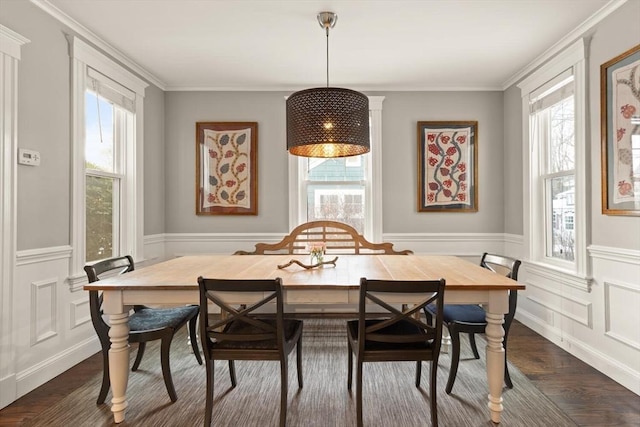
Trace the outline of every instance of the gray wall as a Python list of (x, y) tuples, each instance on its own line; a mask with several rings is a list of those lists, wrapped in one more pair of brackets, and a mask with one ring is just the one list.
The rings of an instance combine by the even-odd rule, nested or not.
[(602, 214), (601, 183), (601, 158), (600, 154), (601, 146), (600, 119), (600, 65), (610, 60), (635, 46), (640, 44), (640, 0), (632, 0), (617, 10), (595, 28), (590, 48), (587, 70), (589, 77), (589, 115), (591, 120), (588, 130), (590, 131), (589, 144), (591, 150), (592, 219), (591, 223), (592, 243), (599, 245), (623, 248), (640, 249), (640, 217), (630, 217), (610, 216)]
[[(165, 97), (165, 111), (166, 159), (165, 163), (166, 189), (166, 233), (283, 232), (288, 231), (288, 216), (287, 155), (285, 143), (285, 93), (273, 92), (166, 92)], [(196, 216), (195, 211), (196, 178), (195, 173), (196, 143), (196, 122), (221, 122), (225, 121), (250, 121), (258, 123), (258, 215), (212, 215)]]
[[(589, 228), (592, 238), (590, 243), (597, 245), (638, 250), (640, 243), (640, 220), (636, 217), (602, 215), (601, 183), (600, 82), (600, 65), (610, 60), (640, 43), (640, 1), (634, 0), (626, 3), (588, 32), (592, 36), (587, 59), (588, 88), (587, 125), (587, 141), (590, 157), (588, 161), (590, 178), (591, 224)], [(505, 208), (505, 233), (522, 234), (522, 197), (523, 193), (521, 168), (522, 162), (522, 113), (521, 94), (517, 82), (504, 92), (505, 136), (505, 175), (506, 179), (505, 196), (508, 202)]]
[[(224, 232), (280, 232), (284, 234), (288, 231), (288, 198), (287, 155), (285, 147), (285, 92), (167, 92), (166, 97), (166, 233)], [(383, 233), (435, 232), (503, 232), (503, 108), (501, 92), (380, 92), (367, 95), (384, 95), (383, 112), (382, 172), (383, 176)], [(258, 121), (259, 216), (195, 216), (195, 125), (197, 121)], [(417, 213), (417, 124), (419, 120), (478, 120), (479, 178), (479, 213)]]
[[(68, 44), (64, 34), (74, 34), (71, 30), (28, 1), (3, 1), (0, 7), (0, 23), (30, 40), (22, 49), (22, 57), (19, 63), (18, 100), (18, 147), (40, 151), (42, 164), (38, 167), (18, 166), (17, 217), (17, 249), (22, 250), (69, 245), (70, 241), (70, 189), (71, 166), (70, 63)], [(164, 92), (152, 85), (146, 89), (144, 130), (146, 138), (144, 155), (145, 201), (145, 234), (163, 233), (164, 229), (165, 196), (164, 189)]]
[(504, 216), (504, 233), (523, 235), (523, 189), (522, 158), (523, 154), (522, 125), (522, 103), (520, 91), (517, 87), (512, 86), (503, 93), (504, 105), (504, 189), (505, 193)]

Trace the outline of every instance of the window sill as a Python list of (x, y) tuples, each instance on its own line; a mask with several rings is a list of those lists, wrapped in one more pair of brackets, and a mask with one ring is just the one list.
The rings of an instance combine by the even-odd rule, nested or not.
[(590, 293), (592, 288), (593, 278), (581, 275), (573, 271), (561, 268), (556, 266), (534, 261), (525, 261), (523, 264), (529, 273), (548, 279), (579, 290), (585, 292)]

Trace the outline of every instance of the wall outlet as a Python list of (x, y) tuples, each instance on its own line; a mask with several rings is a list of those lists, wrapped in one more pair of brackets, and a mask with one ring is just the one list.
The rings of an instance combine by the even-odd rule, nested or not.
[(40, 154), (38, 151), (25, 149), (18, 149), (18, 163), (24, 165), (36, 166), (40, 165)]

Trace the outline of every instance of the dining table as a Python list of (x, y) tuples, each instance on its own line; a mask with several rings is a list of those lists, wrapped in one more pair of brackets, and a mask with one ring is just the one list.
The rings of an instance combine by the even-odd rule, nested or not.
[[(444, 278), (446, 282), (444, 299), (446, 304), (482, 304), (486, 312), (486, 366), (488, 390), (488, 408), (491, 421), (499, 423), (504, 407), (502, 395), (504, 376), (505, 353), (503, 346), (504, 328), (504, 314), (508, 312), (509, 291), (526, 289), (524, 285), (459, 257), (434, 255), (358, 255), (326, 254), (324, 260), (336, 259), (334, 264), (328, 264), (315, 268), (305, 268), (309, 263), (309, 254), (278, 255), (197, 255), (181, 256), (85, 285), (83, 289), (102, 291), (104, 298), (103, 309), (110, 322), (109, 373), (112, 391), (111, 409), (115, 423), (123, 423), (128, 404), (126, 395), (129, 369), (128, 316), (132, 305), (174, 306), (199, 303), (198, 277), (225, 279), (272, 279), (278, 277), (282, 278), (285, 307), (291, 309), (300, 305), (353, 307), (355, 315), (359, 298), (360, 278), (387, 280), (433, 280)], [(244, 304), (240, 294), (229, 293), (226, 297), (230, 304)], [(413, 301), (397, 301), (407, 305)]]

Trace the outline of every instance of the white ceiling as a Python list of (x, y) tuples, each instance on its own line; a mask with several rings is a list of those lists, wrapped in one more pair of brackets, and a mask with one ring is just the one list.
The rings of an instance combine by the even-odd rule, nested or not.
[(153, 77), (155, 83), (166, 90), (292, 90), (326, 85), (326, 36), (316, 19), (317, 12), (326, 10), (338, 13), (338, 23), (329, 35), (329, 74), (331, 86), (343, 86), (358, 90), (422, 90), (445, 89), (468, 90), (501, 89), (532, 62), (547, 52), (607, 4), (610, 0), (333, 0), (280, 0), (34, 0), (44, 8), (57, 13), (56, 8), (122, 54)]

